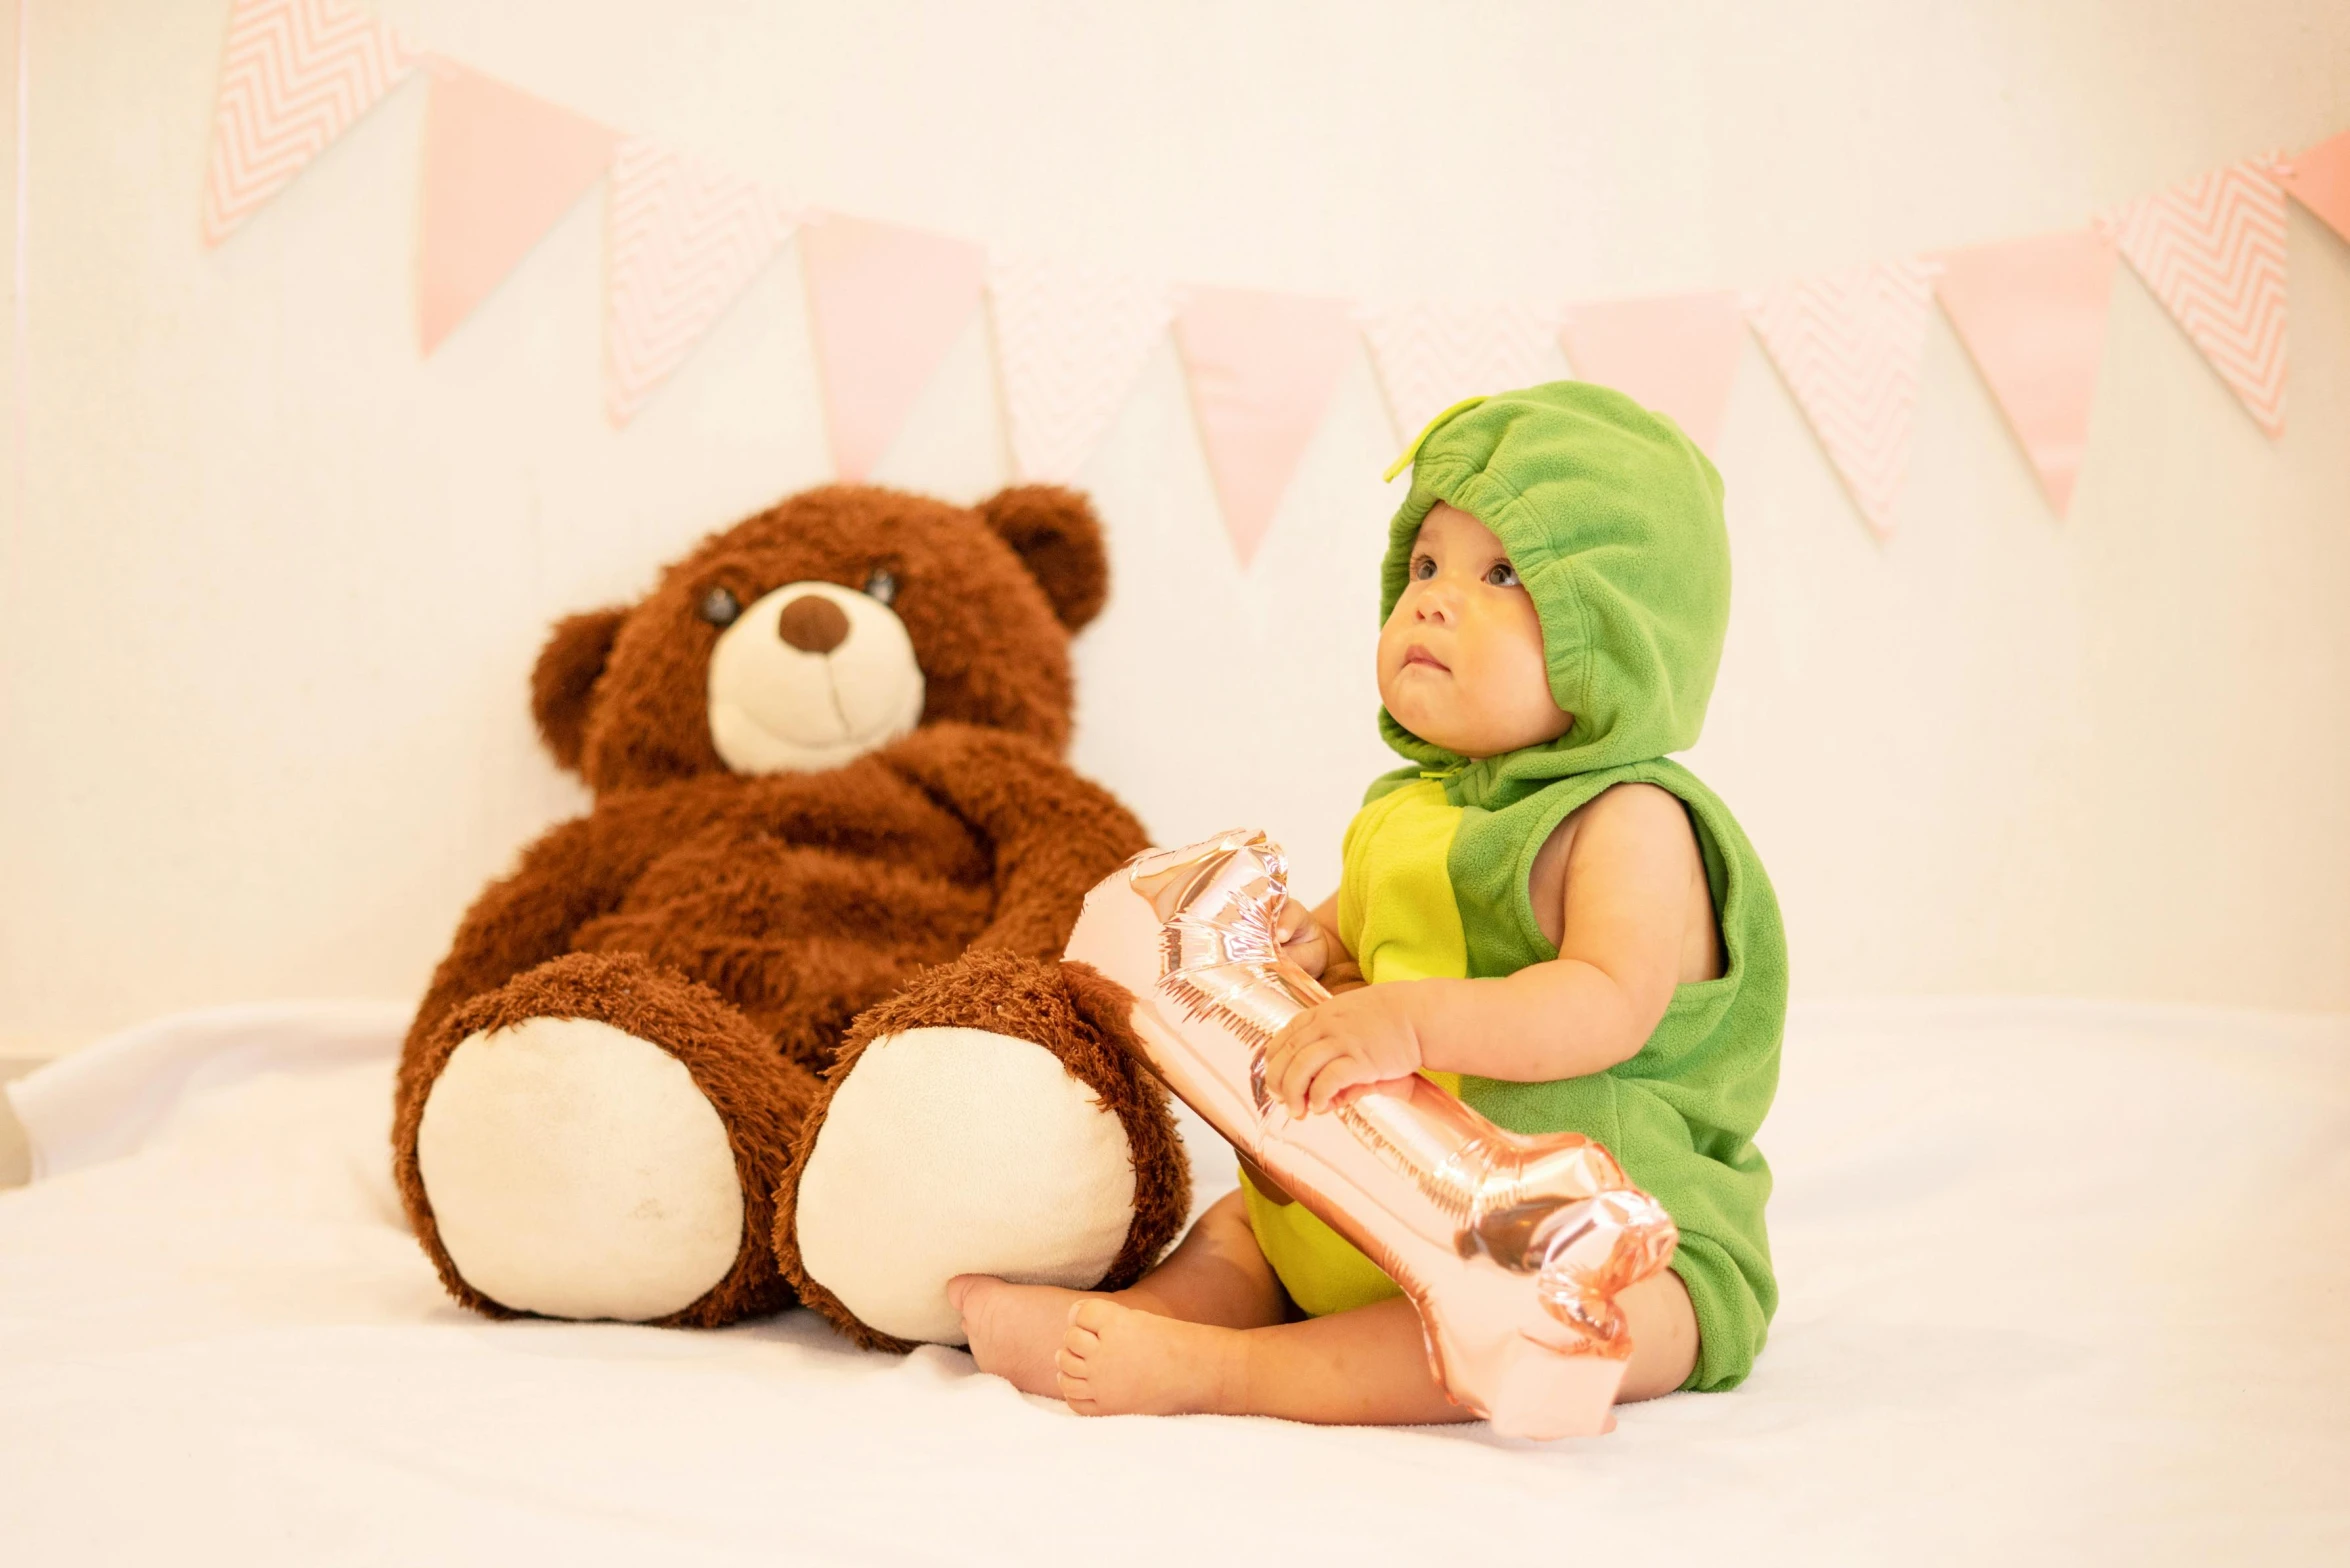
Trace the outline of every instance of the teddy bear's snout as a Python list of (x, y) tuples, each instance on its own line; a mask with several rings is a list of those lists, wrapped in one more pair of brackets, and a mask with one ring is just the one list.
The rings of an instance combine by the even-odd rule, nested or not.
[(794, 599), (783, 607), (777, 622), (777, 634), (788, 645), (805, 653), (828, 654), (847, 639), (851, 628), (849, 618), (841, 608), (829, 599), (811, 593)]
[(919, 724), (926, 702), (926, 681), (907, 628), (892, 608), (875, 597), (823, 579), (781, 584), (743, 608), (719, 635), (707, 665), (707, 709), (713, 746), (724, 764), (739, 775), (834, 768), (901, 737)]

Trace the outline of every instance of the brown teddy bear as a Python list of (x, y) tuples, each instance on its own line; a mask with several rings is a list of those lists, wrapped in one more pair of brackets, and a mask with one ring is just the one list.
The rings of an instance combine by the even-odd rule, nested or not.
[(1067, 639), (1103, 606), (1108, 570), (1098, 522), (1081, 496), (1052, 487), (1014, 487), (971, 509), (882, 488), (837, 486), (808, 491), (705, 540), (636, 604), (558, 623), (533, 672), (533, 711), (547, 747), (594, 790), (592, 810), (547, 832), (469, 911), (408, 1033), (395, 1091), (394, 1170), (413, 1228), (454, 1296), (481, 1312), (714, 1326), (804, 1301), (865, 1345), (961, 1342), (945, 1281), (967, 1271), (1083, 1287), (1129, 1283), (1170, 1241), (1187, 1212), (1188, 1172), (1165, 1099), (1123, 1049), (1120, 997), (1090, 972), (1057, 962), (1087, 890), (1146, 842), (1132, 815), (1061, 761), (1073, 703)]

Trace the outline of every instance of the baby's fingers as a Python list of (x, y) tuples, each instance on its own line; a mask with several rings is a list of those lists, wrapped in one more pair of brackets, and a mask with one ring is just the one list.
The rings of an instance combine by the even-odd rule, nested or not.
[(1315, 1112), (1325, 1111), (1338, 1103), (1346, 1091), (1379, 1081), (1377, 1074), (1369, 1063), (1357, 1057), (1342, 1054), (1328, 1060), (1312, 1077), (1307, 1087), (1308, 1110)]
[(1307, 1108), (1307, 1093), (1313, 1077), (1331, 1057), (1344, 1051), (1342, 1043), (1316, 1032), (1296, 1043), (1281, 1065), (1277, 1078), (1268, 1066), (1267, 1087), (1293, 1115), (1303, 1115)]

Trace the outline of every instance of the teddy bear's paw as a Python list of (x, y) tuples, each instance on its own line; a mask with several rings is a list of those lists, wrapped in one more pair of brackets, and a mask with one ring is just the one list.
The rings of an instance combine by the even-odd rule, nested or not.
[(536, 1017), (462, 1039), (433, 1084), (417, 1129), (416, 1160), (442, 1245), (466, 1284), (507, 1309), (563, 1318), (644, 1321), (680, 1313), (729, 1276), (743, 1247), (745, 1204), (734, 1153), (720, 1115), (676, 1056), (611, 1024), (584, 1018)]
[(872, 1039), (834, 1090), (821, 1128), (797, 1178), (796, 1237), (800, 1268), (864, 1325), (899, 1340), (961, 1345), (965, 1335), (945, 1287), (956, 1275), (979, 1272), (1021, 1282), (1088, 1288), (1100, 1282), (1125, 1250), (1136, 1213), (1136, 1162), (1120, 1118), (1050, 1050), (1034, 1042), (973, 1027), (917, 1027)]

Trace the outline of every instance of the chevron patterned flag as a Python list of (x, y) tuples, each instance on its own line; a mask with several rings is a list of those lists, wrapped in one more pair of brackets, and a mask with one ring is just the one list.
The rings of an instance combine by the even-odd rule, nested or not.
[(215, 246), (411, 72), (418, 60), (394, 31), (348, 0), (237, 0), (230, 17), (202, 214), (202, 235), (207, 246)]
[(1400, 440), (1408, 440), (1434, 416), (1464, 397), (1510, 390), (1558, 379), (1564, 367), (1553, 340), (1558, 324), (1553, 312), (1521, 303), (1459, 304), (1421, 301), (1367, 310), (1361, 323)]
[(608, 215), (606, 403), (611, 423), (624, 427), (783, 246), (798, 222), (794, 207), (780, 195), (748, 179), (710, 169), (641, 137), (621, 142), (612, 168)]
[(2227, 165), (2103, 216), (2099, 223), (2116, 237), (2121, 252), (2267, 434), (2277, 436), (2284, 428), (2287, 364), (2286, 329), (2285, 196), (2276, 159), (2250, 159)]
[(1880, 538), (1890, 537), (1909, 459), (1920, 367), (1938, 264), (1921, 257), (1873, 264), (1799, 282), (1748, 299), (1747, 315), (1867, 522)]
[(988, 286), (1012, 449), (1022, 479), (1070, 483), (1108, 430), (1154, 349), (1166, 334), (1174, 309), (1165, 284), (1135, 275), (1032, 256), (998, 258), (991, 263)]

